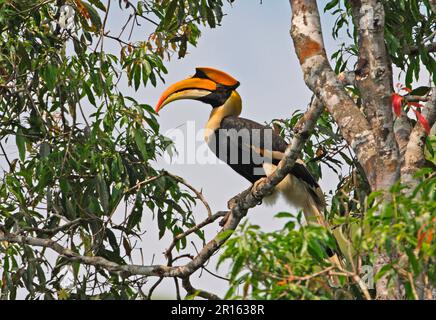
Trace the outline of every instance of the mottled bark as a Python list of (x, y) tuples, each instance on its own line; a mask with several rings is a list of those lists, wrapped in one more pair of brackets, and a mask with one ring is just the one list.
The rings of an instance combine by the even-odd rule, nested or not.
[(395, 137), (393, 125), (393, 116), (391, 100), (391, 94), (393, 90), (392, 81), (391, 65), (384, 40), (384, 27), (385, 17), (383, 5), (380, 0), (353, 0), (352, 5), (354, 18), (359, 34), (359, 57), (355, 72), (356, 76), (356, 83), (361, 95), (363, 110), (374, 134), (378, 149), (376, 181), (375, 190), (388, 190), (400, 177), (400, 163), (398, 146)]
[[(406, 146), (404, 157), (404, 163), (401, 169), (402, 181), (410, 185), (414, 185), (417, 181), (414, 179), (414, 175), (418, 170), (424, 166), (425, 162), (424, 150), (427, 134), (423, 126), (420, 122), (417, 122), (410, 134), (409, 140)], [(431, 99), (426, 104), (422, 111), (422, 115), (424, 116), (431, 127), (435, 123), (436, 117), (436, 88), (432, 88)]]
[(409, 140), (410, 135), (412, 130), (412, 126), (410, 120), (407, 115), (403, 110), (401, 114), (395, 121), (394, 124), (394, 131), (396, 140), (398, 144), (399, 150), (399, 158), (401, 161), (400, 166), (402, 167), (404, 164), (404, 158)]
[[(304, 76), (307, 85), (325, 105), (338, 125), (344, 138), (353, 149), (364, 171), (372, 190), (387, 190), (402, 177), (404, 181), (415, 183), (412, 175), (424, 165), (424, 145), (426, 134), (421, 122), (413, 126), (404, 111), (400, 117), (394, 119), (391, 97), (393, 91), (392, 76), (392, 64), (385, 44), (384, 31), (385, 16), (382, 0), (350, 0), (353, 22), (358, 30), (358, 39), (359, 55), (353, 75), (348, 72), (343, 73), (337, 78), (330, 65), (325, 52), (318, 9), (316, 0), (290, 0), (292, 11), (292, 25), (291, 34)], [(377, 284), (377, 299), (400, 299), (404, 294), (400, 285), (394, 286), (393, 290), (389, 289), (386, 279), (382, 278)], [(433, 90), (432, 99), (428, 102), (423, 115), (432, 126), (436, 116), (436, 91)], [(357, 86), (361, 95), (359, 106), (349, 96), (342, 86), (351, 84)], [(376, 252), (375, 271), (388, 262), (390, 258), (382, 252)], [(407, 102), (417, 98), (422, 102), (422, 97), (404, 97)], [(414, 53), (412, 49), (409, 54)]]
[(325, 50), (322, 35), (320, 20), (317, 4), (315, 0), (305, 1), (290, 0), (292, 11), (292, 26), (291, 33), (297, 55), (299, 59), (303, 72), (305, 81), (308, 86), (325, 105), (337, 123), (345, 140), (351, 146), (364, 170), (371, 187), (376, 187), (376, 177), (377, 148), (374, 135), (368, 122), (355, 103), (347, 93), (344, 88), (343, 84), (337, 78), (328, 61)]

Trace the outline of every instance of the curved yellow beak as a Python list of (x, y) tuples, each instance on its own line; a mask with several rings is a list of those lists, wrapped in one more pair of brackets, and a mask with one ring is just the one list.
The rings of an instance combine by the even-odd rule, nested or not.
[(163, 93), (156, 106), (156, 112), (159, 112), (163, 107), (171, 102), (176, 100), (187, 99), (194, 99), (199, 98), (205, 96), (209, 94), (217, 89), (216, 83), (212, 81), (207, 79), (193, 78), (189, 78), (178, 82), (172, 85)]

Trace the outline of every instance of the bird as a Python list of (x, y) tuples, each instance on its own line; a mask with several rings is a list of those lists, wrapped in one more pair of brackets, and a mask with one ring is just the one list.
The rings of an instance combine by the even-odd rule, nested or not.
[[(155, 110), (157, 114), (168, 104), (175, 101), (185, 99), (196, 100), (210, 105), (212, 109), (204, 131), (204, 138), (210, 149), (221, 160), (227, 163), (231, 168), (250, 182), (255, 184), (273, 172), (282, 158), (288, 145), (284, 139), (273, 129), (246, 118), (240, 117), (242, 110), (242, 99), (236, 89), (240, 86), (240, 82), (230, 75), (220, 70), (209, 67), (197, 67), (195, 74), (168, 87), (160, 97)], [(291, 171), (275, 188), (273, 194), (264, 198), (265, 204), (273, 204), (281, 193), (289, 204), (303, 210), (307, 224), (316, 224), (328, 227), (322, 213), (326, 204), (324, 195), (317, 181), (309, 171), (301, 159), (297, 160)]]

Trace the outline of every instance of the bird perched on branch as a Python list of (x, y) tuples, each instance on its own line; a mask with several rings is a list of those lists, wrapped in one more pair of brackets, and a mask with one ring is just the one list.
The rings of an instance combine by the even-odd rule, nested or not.
[[(172, 85), (163, 93), (156, 107), (156, 113), (171, 102), (183, 99), (190, 99), (197, 100), (210, 105), (212, 110), (205, 127), (205, 139), (212, 151), (216, 154), (218, 158), (227, 163), (231, 168), (251, 182), (255, 183), (264, 177), (272, 173), (284, 155), (287, 145), (284, 139), (272, 129), (251, 120), (239, 117), (242, 110), (242, 99), (236, 90), (240, 83), (231, 76), (217, 69), (206, 67), (198, 67), (195, 75)], [(308, 170), (302, 160), (297, 160), (290, 174), (276, 186), (275, 191), (271, 196), (264, 198), (267, 203), (271, 203), (275, 201), (279, 192), (283, 194), (286, 200), (291, 204), (302, 209), (308, 223), (316, 223), (327, 226), (322, 213), (325, 203), (324, 196), (316, 180)]]

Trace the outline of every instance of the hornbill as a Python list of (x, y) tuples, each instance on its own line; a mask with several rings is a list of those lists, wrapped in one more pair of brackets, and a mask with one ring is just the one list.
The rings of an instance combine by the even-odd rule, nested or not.
[[(171, 102), (182, 99), (193, 99), (211, 105), (212, 109), (209, 119), (206, 124), (205, 139), (211, 149), (222, 161), (226, 162), (234, 170), (252, 183), (256, 183), (260, 179), (272, 173), (284, 155), (287, 144), (284, 139), (272, 129), (251, 120), (239, 117), (242, 110), (242, 99), (236, 90), (240, 83), (231, 76), (217, 69), (206, 67), (198, 67), (195, 75), (172, 85), (163, 93), (156, 107), (156, 112), (160, 111), (163, 107)], [(263, 199), (268, 203), (274, 202), (277, 196), (277, 191), (281, 192), (289, 203), (303, 210), (307, 222), (320, 224), (327, 227), (322, 212), (325, 204), (324, 196), (316, 180), (308, 170), (302, 160), (297, 160), (289, 175), (276, 186), (273, 194)]]

